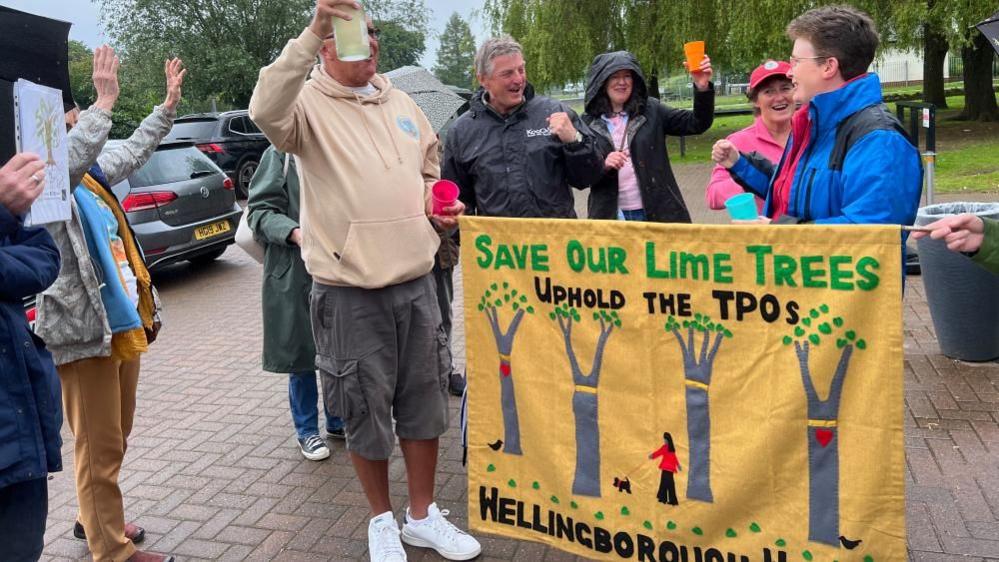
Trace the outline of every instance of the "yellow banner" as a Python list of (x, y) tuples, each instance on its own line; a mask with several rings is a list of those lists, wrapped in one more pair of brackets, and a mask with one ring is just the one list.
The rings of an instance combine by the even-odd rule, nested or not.
[(468, 364), (469, 518), (472, 530), (540, 542), (586, 557), (675, 562), (905, 560), (901, 254), (899, 227), (741, 226), (662, 225), (617, 221), (577, 221), (462, 218), (462, 264)]

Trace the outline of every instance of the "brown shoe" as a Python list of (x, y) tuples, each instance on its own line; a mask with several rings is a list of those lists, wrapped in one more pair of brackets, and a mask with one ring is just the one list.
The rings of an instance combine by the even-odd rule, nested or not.
[[(133, 544), (139, 544), (144, 541), (145, 531), (143, 528), (131, 523), (126, 523), (125, 528), (125, 536), (133, 542)], [(73, 533), (74, 537), (82, 540), (86, 540), (85, 530), (81, 523), (78, 520), (74, 525)]]
[(133, 555), (127, 559), (127, 562), (174, 562), (175, 558), (171, 555), (142, 551), (136, 551)]

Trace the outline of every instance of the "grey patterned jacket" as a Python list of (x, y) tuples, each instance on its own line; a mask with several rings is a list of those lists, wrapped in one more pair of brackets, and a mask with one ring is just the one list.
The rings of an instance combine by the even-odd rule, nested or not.
[[(102, 283), (91, 261), (75, 201), (72, 201), (72, 219), (64, 223), (53, 223), (46, 226), (60, 250), (62, 261), (59, 277), (47, 290), (38, 296), (35, 332), (45, 341), (57, 366), (83, 359), (111, 356), (111, 332), (99, 290)], [(68, 135), (70, 185), (75, 190), (95, 161), (99, 164), (110, 185), (120, 182), (147, 162), (162, 139), (171, 129), (176, 113), (157, 105), (126, 142), (112, 151), (100, 154), (112, 126), (111, 113), (94, 107), (82, 112), (77, 124)]]

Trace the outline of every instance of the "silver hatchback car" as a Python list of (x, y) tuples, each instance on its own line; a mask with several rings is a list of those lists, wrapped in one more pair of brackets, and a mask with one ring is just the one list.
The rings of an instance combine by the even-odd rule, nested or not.
[[(189, 142), (167, 142), (160, 145), (147, 163), (125, 180), (113, 186), (112, 190), (121, 203), (130, 224), (144, 253), (148, 267), (154, 269), (179, 261), (187, 260), (197, 264), (210, 262), (222, 255), (228, 245), (234, 242), (235, 233), (242, 210), (236, 202), (234, 184), (210, 159)], [(106, 150), (120, 145), (120, 141), (108, 141)]]

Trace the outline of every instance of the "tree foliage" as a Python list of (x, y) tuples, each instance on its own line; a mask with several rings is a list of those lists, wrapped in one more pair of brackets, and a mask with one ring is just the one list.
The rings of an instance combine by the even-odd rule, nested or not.
[(475, 81), (474, 73), (475, 41), (468, 23), (455, 11), (448, 21), (443, 32), (440, 36), (440, 43), (437, 54), (437, 63), (433, 69), (434, 73), (443, 83), (468, 88), (473, 88)]
[(486, 290), (480, 300), (477, 308), (481, 312), (490, 309), (500, 309), (508, 305), (515, 312), (522, 309), (529, 314), (534, 314), (535, 309), (529, 302), (528, 297), (520, 292), (516, 288), (511, 288), (508, 282), (497, 283), (493, 282)]
[(826, 319), (831, 311), (827, 305), (823, 304), (816, 308), (809, 310), (808, 314), (802, 318), (797, 326), (793, 330), (791, 335), (783, 336), (782, 344), (789, 346), (796, 342), (801, 343), (807, 342), (812, 346), (819, 346), (829, 338), (833, 338), (835, 334), (842, 332), (841, 336), (836, 338), (835, 342), (838, 349), (842, 349), (848, 346), (852, 346), (861, 351), (866, 349), (868, 343), (863, 339), (858, 337), (856, 331), (845, 328), (845, 320), (841, 317)]
[(425, 48), (425, 35), (418, 31), (408, 29), (394, 21), (383, 21), (376, 23), (381, 30), (378, 68), (380, 72), (390, 71), (403, 66), (418, 65)]

